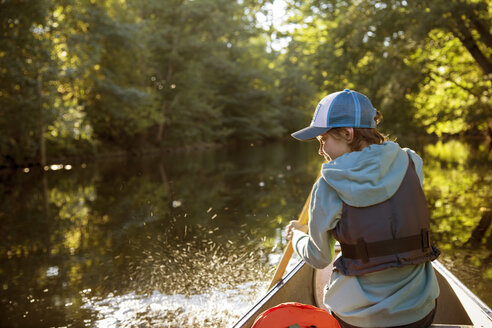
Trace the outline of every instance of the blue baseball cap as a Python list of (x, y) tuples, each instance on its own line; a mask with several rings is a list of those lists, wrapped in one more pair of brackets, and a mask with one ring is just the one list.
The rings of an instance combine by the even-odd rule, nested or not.
[(335, 127), (376, 128), (376, 123), (374, 119), (376, 114), (376, 110), (368, 98), (364, 95), (352, 90), (346, 89), (344, 90), (330, 94), (322, 99), (317, 106), (310, 126), (293, 133), (290, 135), (299, 140), (311, 140)]

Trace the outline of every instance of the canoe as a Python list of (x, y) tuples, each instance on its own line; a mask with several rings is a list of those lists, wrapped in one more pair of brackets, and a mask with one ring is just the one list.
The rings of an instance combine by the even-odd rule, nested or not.
[[(436, 260), (433, 264), (440, 287), (440, 295), (438, 299), (436, 313), (432, 327), (448, 328), (467, 327), (492, 327), (492, 310), (467, 288), (450, 272), (440, 263)], [(297, 265), (278, 282), (235, 324), (232, 328), (250, 328), (258, 316), (264, 311), (281, 303), (288, 302), (295, 302), (317, 306), (323, 308), (322, 300), (323, 288), (330, 277), (332, 270), (331, 265), (322, 270), (314, 269), (301, 260)]]

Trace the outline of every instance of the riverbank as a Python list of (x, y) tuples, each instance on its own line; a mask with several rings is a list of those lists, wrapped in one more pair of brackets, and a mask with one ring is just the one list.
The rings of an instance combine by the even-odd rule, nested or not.
[[(248, 141), (239, 141), (235, 140), (224, 143), (210, 143), (196, 142), (184, 145), (160, 147), (144, 147), (137, 149), (130, 149), (126, 150), (113, 147), (105, 147), (91, 153), (69, 156), (52, 157), (47, 159), (47, 161), (43, 168), (48, 171), (51, 166), (79, 165), (110, 160), (125, 159), (131, 159), (136, 157), (149, 156), (161, 156), (169, 154), (195, 152), (199, 152), (222, 148), (232, 147), (236, 146), (243, 147), (249, 147), (274, 142), (280, 142), (292, 139), (289, 136), (278, 138), (273, 138), (264, 140)], [(397, 136), (389, 134), (388, 138), (393, 141), (414, 144), (433, 142), (440, 140), (444, 142), (451, 140), (470, 141), (488, 143), (489, 149), (492, 149), (492, 138), (487, 135), (468, 135), (464, 136), (458, 135), (445, 135), (439, 137), (435, 135), (424, 135), (422, 136), (408, 135)], [(9, 163), (4, 160), (0, 164), (0, 176), (4, 173), (19, 170), (31, 169), (37, 167), (41, 167), (41, 164), (33, 161), (27, 161), (24, 163)]]
[[(48, 158), (44, 167), (45, 170), (49, 170), (51, 166), (68, 165), (78, 165), (86, 163), (98, 162), (102, 161), (119, 159), (132, 158), (143, 156), (157, 156), (165, 154), (178, 153), (184, 153), (194, 151), (204, 151), (224, 147), (228, 144), (212, 143), (194, 143), (196, 144), (190, 145), (167, 147), (148, 147), (137, 149), (122, 150), (122, 149), (107, 148), (99, 152), (78, 155), (57, 157)], [(0, 175), (1, 173), (34, 168), (42, 166), (41, 163), (32, 161), (27, 161), (23, 163), (15, 163), (4, 161), (5, 162), (0, 164)]]

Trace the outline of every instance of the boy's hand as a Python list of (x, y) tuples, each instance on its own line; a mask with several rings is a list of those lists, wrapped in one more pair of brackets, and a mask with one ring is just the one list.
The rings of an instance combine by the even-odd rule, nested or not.
[(290, 241), (291, 239), (292, 241), (293, 234), (293, 230), (295, 229), (303, 232), (306, 233), (308, 232), (308, 227), (309, 226), (300, 224), (298, 221), (290, 221), (286, 229), (286, 239)]

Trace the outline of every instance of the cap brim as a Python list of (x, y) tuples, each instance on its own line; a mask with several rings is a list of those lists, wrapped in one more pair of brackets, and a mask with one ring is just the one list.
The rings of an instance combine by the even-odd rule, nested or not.
[(317, 137), (318, 136), (323, 134), (329, 130), (331, 129), (327, 127), (320, 127), (310, 126), (305, 128), (291, 134), (291, 136), (295, 138), (296, 139), (303, 141), (311, 140)]

